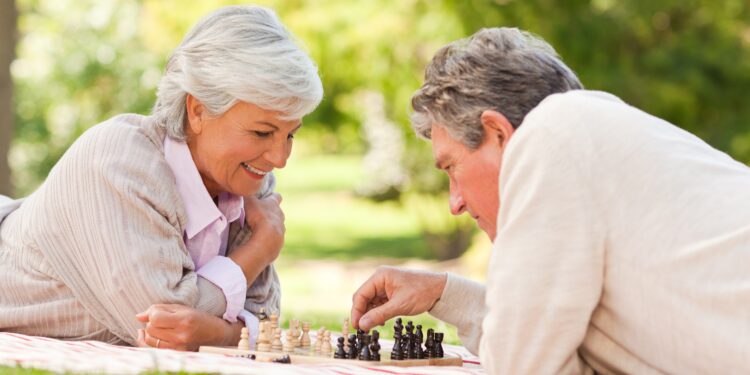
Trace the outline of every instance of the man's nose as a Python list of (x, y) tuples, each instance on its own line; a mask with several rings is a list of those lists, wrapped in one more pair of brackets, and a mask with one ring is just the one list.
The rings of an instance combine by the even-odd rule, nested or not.
[(463, 198), (460, 194), (456, 193), (451, 188), (450, 197), (450, 207), (452, 215), (460, 215), (466, 211), (466, 204)]

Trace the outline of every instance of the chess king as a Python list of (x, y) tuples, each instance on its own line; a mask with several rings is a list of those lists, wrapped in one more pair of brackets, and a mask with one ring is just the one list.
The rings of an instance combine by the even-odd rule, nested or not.
[(494, 243), (484, 285), (451, 274), (423, 272), (382, 266), (353, 294), (352, 326), (367, 330), (395, 316), (426, 312), (457, 327), (463, 343), (481, 358), (482, 364), (491, 374), (613, 373), (750, 373), (750, 169), (678, 127), (631, 106), (609, 93), (585, 90), (575, 74), (546, 42), (516, 28), (483, 29), (469, 38), (452, 43), (439, 50), (426, 69), (424, 85), (412, 96), (413, 126), (417, 134), (431, 141), (436, 167), (448, 174), (450, 182), (450, 210), (454, 215), (469, 213)]

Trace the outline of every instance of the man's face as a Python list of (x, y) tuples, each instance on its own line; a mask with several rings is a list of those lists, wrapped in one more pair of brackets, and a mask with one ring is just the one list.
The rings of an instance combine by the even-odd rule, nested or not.
[(497, 218), (499, 207), (498, 179), (502, 156), (502, 146), (497, 137), (490, 132), (486, 131), (482, 144), (476, 149), (471, 149), (451, 136), (442, 125), (434, 124), (431, 134), (433, 153), (436, 163), (436, 167), (446, 172), (450, 181), (450, 208), (452, 214), (457, 215), (467, 212), (476, 220), (479, 227), (494, 241), (496, 234)]

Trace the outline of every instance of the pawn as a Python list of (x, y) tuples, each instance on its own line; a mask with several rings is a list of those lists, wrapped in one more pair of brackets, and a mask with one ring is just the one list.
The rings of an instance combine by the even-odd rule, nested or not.
[(313, 351), (317, 354), (321, 353), (321, 351), (325, 329), (324, 327), (320, 327), (317, 332), (316, 335), (314, 347)]
[(250, 350), (249, 337), (248, 329), (244, 326), (241, 330), (241, 338), (238, 344), (237, 348), (240, 350)]
[(444, 333), (435, 333), (435, 342), (434, 347), (435, 345), (436, 358), (443, 358), (444, 354), (443, 350), (442, 343), (444, 337)]
[(306, 348), (310, 347), (311, 343), (311, 340), (309, 334), (310, 327), (310, 323), (308, 322), (303, 322), (302, 325), (302, 333), (303, 331), (300, 341), (300, 345), (302, 348)]
[(350, 359), (355, 359), (358, 357), (357, 346), (357, 336), (354, 334), (350, 334), (348, 340), (348, 349), (347, 358)]
[(283, 352), (287, 353), (291, 353), (294, 352), (295, 348), (293, 333), (294, 332), (290, 329), (286, 331), (286, 339), (282, 347)]
[(257, 316), (259, 321), (265, 321), (269, 319), (268, 315), (267, 315), (264, 307), (261, 307)]
[[(347, 338), (348, 338), (350, 331), (350, 322), (349, 318), (345, 318), (343, 322), (342, 327), (342, 337)], [(348, 340), (345, 340), (344, 345), (344, 349), (348, 351)]]
[(376, 330), (374, 330), (372, 336), (372, 342), (370, 345), (371, 359), (374, 361), (378, 361), (378, 363), (381, 359), (380, 354), (379, 352), (381, 347), (379, 343), (379, 332)]
[(330, 356), (330, 355), (332, 351), (331, 338), (331, 332), (326, 330), (324, 334), (324, 338), (321, 347), (321, 354), (325, 356)]
[(274, 331), (274, 339), (271, 345), (271, 349), (274, 351), (282, 351), (283, 347), (283, 344), (281, 340), (281, 328), (275, 328)]
[(347, 354), (344, 348), (344, 337), (338, 337), (337, 342), (337, 348), (334, 354), (334, 358), (339, 359), (347, 359)]
[(369, 341), (370, 337), (368, 335), (364, 335), (362, 339), (362, 346), (358, 359), (364, 361), (372, 361), (371, 354), (369, 347)]

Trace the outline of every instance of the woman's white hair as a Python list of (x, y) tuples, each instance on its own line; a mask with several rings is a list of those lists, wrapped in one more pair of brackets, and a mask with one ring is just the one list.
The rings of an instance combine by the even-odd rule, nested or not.
[(315, 109), (322, 99), (323, 91), (317, 68), (307, 54), (296, 45), (291, 34), (286, 29), (272, 10), (257, 6), (228, 6), (220, 9), (205, 17), (191, 29), (168, 60), (166, 71), (159, 83), (153, 114), (158, 124), (164, 127), (171, 138), (185, 141), (186, 107), (186, 94), (191, 94), (203, 104), (211, 115), (220, 116), (239, 101), (250, 103), (265, 109), (281, 112), (283, 121), (301, 118)]

